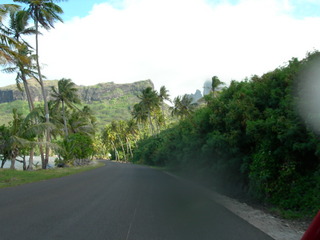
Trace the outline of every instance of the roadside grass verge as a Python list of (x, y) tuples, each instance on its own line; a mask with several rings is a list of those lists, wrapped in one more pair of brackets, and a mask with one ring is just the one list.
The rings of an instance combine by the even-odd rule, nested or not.
[(16, 186), (24, 184), (29, 183), (46, 180), (54, 178), (58, 178), (90, 170), (100, 167), (105, 164), (100, 162), (99, 163), (92, 165), (80, 167), (57, 168), (44, 170), (28, 171), (15, 170), (5, 169), (0, 169), (0, 188), (4, 188), (9, 187)]

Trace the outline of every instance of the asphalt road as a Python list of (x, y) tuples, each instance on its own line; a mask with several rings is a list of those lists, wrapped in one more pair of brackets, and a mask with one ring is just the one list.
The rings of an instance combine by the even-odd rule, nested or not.
[(0, 240), (57, 240), (61, 239), (70, 240), (167, 240), (272, 240), (272, 239), (240, 218), (214, 202), (203, 192), (191, 185), (180, 181), (160, 171), (142, 166), (107, 162), (105, 167), (66, 177), (10, 188), (0, 189)]

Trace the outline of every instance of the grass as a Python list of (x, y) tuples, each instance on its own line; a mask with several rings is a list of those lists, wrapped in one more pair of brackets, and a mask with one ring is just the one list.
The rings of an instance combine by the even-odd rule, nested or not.
[(86, 171), (100, 167), (104, 165), (102, 162), (97, 164), (88, 166), (80, 167), (58, 168), (44, 170), (30, 171), (25, 171), (5, 169), (0, 169), (0, 188), (12, 187), (28, 183), (36, 182), (50, 179), (54, 178), (58, 178)]

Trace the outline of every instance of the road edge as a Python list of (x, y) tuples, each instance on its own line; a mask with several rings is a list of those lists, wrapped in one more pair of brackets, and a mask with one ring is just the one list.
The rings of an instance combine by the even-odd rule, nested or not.
[(230, 211), (243, 219), (263, 232), (271, 237), (276, 240), (295, 240), (300, 239), (304, 233), (304, 231), (295, 229), (290, 223), (282, 219), (277, 218), (261, 210), (256, 209), (250, 206), (245, 203), (242, 203), (236, 200), (218, 193), (201, 185), (166, 171), (162, 171), (166, 174), (178, 180), (192, 185), (202, 191), (212, 200), (221, 205)]

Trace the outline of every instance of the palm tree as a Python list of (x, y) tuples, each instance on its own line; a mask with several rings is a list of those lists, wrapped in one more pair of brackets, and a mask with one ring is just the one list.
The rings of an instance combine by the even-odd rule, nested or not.
[(171, 112), (172, 116), (176, 116), (182, 119), (191, 115), (195, 106), (195, 104), (192, 104), (192, 99), (189, 95), (185, 94), (182, 98), (179, 96), (174, 99), (173, 104), (174, 102), (174, 107), (171, 107)]
[(212, 78), (211, 91), (211, 93), (212, 91), (214, 95), (218, 87), (225, 84), (224, 82), (220, 81), (220, 80), (217, 76), (213, 76)]
[(111, 131), (113, 131), (115, 135), (116, 136), (123, 153), (124, 158), (125, 162), (127, 160), (123, 142), (121, 138), (123, 135), (125, 129), (124, 122), (122, 121), (117, 121), (119, 122), (113, 121), (111, 123)]
[(150, 87), (145, 88), (147, 89), (142, 90), (141, 95), (138, 95), (138, 98), (141, 100), (139, 104), (140, 104), (140, 111), (145, 112), (146, 112), (149, 122), (150, 130), (151, 128), (151, 133), (154, 134), (155, 132), (154, 126), (153, 125), (151, 116), (153, 112), (154, 112), (160, 108), (160, 100), (158, 96), (157, 92)]
[(54, 100), (53, 99), (56, 109), (57, 109), (61, 107), (62, 116), (64, 124), (64, 129), (65, 135), (67, 138), (68, 134), (68, 131), (66, 115), (65, 110), (66, 112), (66, 106), (67, 106), (72, 109), (78, 108), (74, 105), (76, 104), (80, 104), (80, 100), (78, 95), (77, 94), (78, 89), (74, 86), (77, 86), (70, 80), (72, 79), (62, 79), (58, 81), (58, 85), (57, 89), (53, 86), (51, 87), (52, 91), (51, 96)]
[[(37, 75), (35, 71), (36, 69), (35, 65), (33, 65), (34, 55), (32, 55), (31, 46), (27, 42), (23, 40), (22, 35), (28, 35), (36, 33), (34, 27), (28, 27), (28, 22), (29, 16), (26, 11), (16, 10), (18, 11), (10, 11), (9, 17), (9, 27), (2, 27), (6, 29), (6, 34), (14, 39), (16, 43), (20, 44), (18, 48), (13, 52), (17, 54), (14, 54), (10, 65), (15, 65), (3, 69), (4, 72), (10, 73), (17, 72), (16, 80), (17, 86), (20, 91), (22, 91), (20, 84), (23, 83), (25, 92), (26, 94), (30, 112), (34, 109), (34, 105), (33, 101), (28, 84), (27, 77), (34, 77)], [(32, 161), (34, 153), (34, 149), (30, 148), (30, 157), (29, 161), (33, 162)], [(30, 170), (32, 170), (32, 163), (30, 166)]]
[(161, 105), (162, 115), (163, 115), (164, 125), (166, 125), (165, 121), (164, 106), (164, 102), (165, 100), (171, 102), (169, 93), (168, 92), (168, 91), (165, 86), (163, 86), (160, 88), (159, 97)]
[(133, 157), (133, 153), (131, 143), (129, 142), (133, 141), (136, 145), (137, 139), (137, 134), (138, 132), (137, 123), (133, 120), (132, 119), (126, 122), (125, 135), (127, 147), (130, 153), (131, 158)]
[[(0, 64), (3, 65), (14, 62), (14, 59), (19, 58), (19, 54), (15, 51), (12, 49), (18, 49), (20, 48), (20, 44), (13, 38), (9, 36), (8, 29), (3, 23), (3, 20), (11, 13), (18, 11), (20, 8), (20, 6), (13, 4), (0, 4)], [(22, 61), (24, 61), (24, 57), (20, 57)]]
[(22, 80), (26, 94), (29, 106), (29, 110), (32, 111), (34, 108), (33, 100), (30, 92), (27, 80), (27, 76), (30, 77), (36, 77), (36, 68), (34, 64), (33, 66), (33, 61), (35, 56), (31, 54), (30, 46), (27, 42), (22, 39), (22, 35), (29, 35), (37, 33), (33, 27), (28, 27), (28, 20), (29, 16), (26, 11), (15, 11), (10, 13), (10, 19), (8, 31), (8, 34), (14, 38), (22, 46), (18, 50), (19, 56), (23, 56), (25, 59), (25, 61), (21, 61), (21, 57), (15, 58), (13, 63), (15, 66), (4, 69), (4, 71), (10, 73), (17, 72), (16, 80), (18, 89), (22, 90), (20, 86)]
[(167, 87), (163, 86), (160, 89), (159, 96), (162, 109), (162, 113), (164, 116), (164, 102), (165, 100), (171, 102), (170, 96), (168, 92), (170, 92), (165, 88)]
[(116, 161), (119, 160), (119, 154), (117, 150), (116, 143), (115, 145), (116, 137), (116, 136), (111, 127), (111, 125), (107, 125), (102, 133), (102, 137), (104, 145), (108, 148), (108, 147), (111, 142), (111, 147), (112, 147), (115, 154), (115, 159)]
[(131, 113), (133, 118), (136, 122), (138, 125), (139, 130), (141, 131), (140, 126), (140, 125), (144, 125), (147, 121), (148, 120), (148, 116), (147, 112), (142, 106), (142, 104), (138, 103), (133, 106), (133, 109)]
[[(34, 124), (35, 121), (31, 120), (37, 115), (37, 111), (33, 111), (28, 114), (26, 118), (23, 118), (21, 114), (18, 113), (16, 109), (13, 109), (13, 120), (9, 124), (9, 126), (2, 136), (2, 141), (0, 140), (3, 144), (2, 149), (5, 153), (5, 157), (11, 160), (11, 164), (10, 168), (13, 169), (15, 168), (15, 163), (16, 159), (24, 149), (28, 149), (32, 148), (36, 145), (42, 144), (34, 140), (37, 135), (42, 135), (48, 127), (53, 128), (53, 126), (48, 126), (46, 123)], [(32, 161), (29, 162), (29, 166), (32, 165)]]
[[(38, 39), (39, 33), (39, 25), (40, 25), (47, 30), (54, 27), (54, 22), (58, 20), (59, 21), (63, 22), (59, 15), (63, 13), (62, 8), (53, 2), (61, 2), (58, 0), (14, 0), (14, 2), (18, 2), (26, 4), (29, 6), (27, 10), (31, 17), (34, 21), (36, 33), (36, 62), (38, 74), (38, 81), (40, 85), (42, 93), (44, 103), (45, 115), (46, 123), (49, 123), (49, 109), (43, 82), (40, 65), (39, 60), (39, 43)], [(48, 162), (49, 154), (49, 148), (47, 143), (46, 145), (46, 153), (45, 158), (43, 161), (43, 168), (45, 168)], [(49, 143), (50, 141), (50, 132), (48, 129), (46, 136), (46, 142)]]
[(75, 110), (71, 113), (67, 123), (70, 129), (71, 134), (72, 133), (76, 133), (80, 132), (93, 137), (95, 135), (96, 125), (96, 120), (91, 110), (88, 106), (84, 106), (82, 110), (81, 111)]

